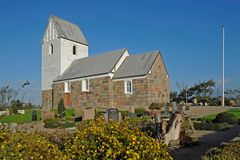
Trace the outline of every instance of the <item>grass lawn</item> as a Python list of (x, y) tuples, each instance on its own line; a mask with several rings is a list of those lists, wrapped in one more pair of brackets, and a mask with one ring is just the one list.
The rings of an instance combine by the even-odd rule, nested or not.
[[(230, 109), (226, 112), (229, 112), (233, 114), (239, 119), (240, 119), (240, 108), (233, 108), (235, 109)], [(218, 114), (220, 113), (214, 113), (216, 114), (211, 114), (203, 117), (200, 119), (207, 121), (205, 120), (211, 121), (215, 119), (217, 115)]]
[[(0, 120), (0, 122), (5, 123), (28, 123), (32, 122), (32, 110), (27, 110), (26, 109), (25, 114), (16, 114), (7, 116)], [(38, 121), (39, 121), (41, 117), (41, 113), (38, 109), (37, 112), (37, 117)]]
[[(72, 108), (68, 108), (64, 110), (66, 111), (65, 112), (66, 116), (68, 116), (73, 117), (74, 115), (74, 109)], [(58, 111), (56, 110), (58, 109), (52, 109), (51, 111), (55, 113), (56, 115)]]
[(66, 109), (65, 112), (66, 116), (70, 116), (70, 117), (74, 116), (74, 109), (72, 108), (68, 108), (70, 109)]

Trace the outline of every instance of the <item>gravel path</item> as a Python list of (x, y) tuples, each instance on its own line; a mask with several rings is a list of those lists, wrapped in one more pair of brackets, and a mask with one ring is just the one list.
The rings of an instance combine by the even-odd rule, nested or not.
[(200, 138), (200, 143), (199, 145), (186, 148), (182, 148), (173, 150), (170, 151), (170, 153), (174, 159), (175, 160), (197, 160), (201, 159), (201, 156), (207, 151), (211, 148), (219, 146), (221, 142), (227, 142), (238, 135), (240, 132), (240, 125), (236, 125), (225, 131), (219, 131), (215, 132), (211, 131), (196, 131), (201, 135)]

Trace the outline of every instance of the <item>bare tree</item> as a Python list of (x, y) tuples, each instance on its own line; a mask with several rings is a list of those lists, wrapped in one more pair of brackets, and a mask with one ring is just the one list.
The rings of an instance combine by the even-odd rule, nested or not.
[(0, 88), (0, 105), (1, 109), (5, 109), (10, 106), (11, 102), (12, 102), (14, 95), (15, 97), (16, 91), (13, 89), (8, 85), (6, 86), (4, 86)]

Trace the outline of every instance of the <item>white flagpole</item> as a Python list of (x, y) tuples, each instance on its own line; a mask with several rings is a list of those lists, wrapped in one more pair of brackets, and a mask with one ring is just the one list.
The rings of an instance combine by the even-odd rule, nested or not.
[(225, 81), (224, 76), (225, 72), (224, 74), (225, 70), (224, 69), (225, 65), (224, 67), (225, 63), (224, 65), (225, 61), (224, 46), (224, 37), (225, 39), (224, 34), (224, 26), (222, 26), (222, 44), (223, 42), (222, 47), (222, 106), (225, 106), (225, 93), (224, 95), (225, 87)]

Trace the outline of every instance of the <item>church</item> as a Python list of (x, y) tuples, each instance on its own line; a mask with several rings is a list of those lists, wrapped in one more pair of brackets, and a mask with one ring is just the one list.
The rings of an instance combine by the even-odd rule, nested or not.
[(151, 51), (140, 54), (130, 54), (128, 49), (124, 48), (97, 54), (93, 56), (89, 56), (88, 49), (89, 45), (79, 26), (75, 24), (55, 16), (50, 16), (42, 41), (42, 107), (45, 109), (52, 109), (57, 108), (60, 99), (63, 99), (66, 108), (70, 107), (77, 108), (87, 108), (91, 107), (95, 108), (100, 107), (106, 108), (113, 107), (121, 108), (130, 107), (147, 107), (152, 103), (164, 103), (169, 102), (169, 98), (170, 94), (169, 89), (169, 79), (167, 70), (162, 57), (160, 51)]

